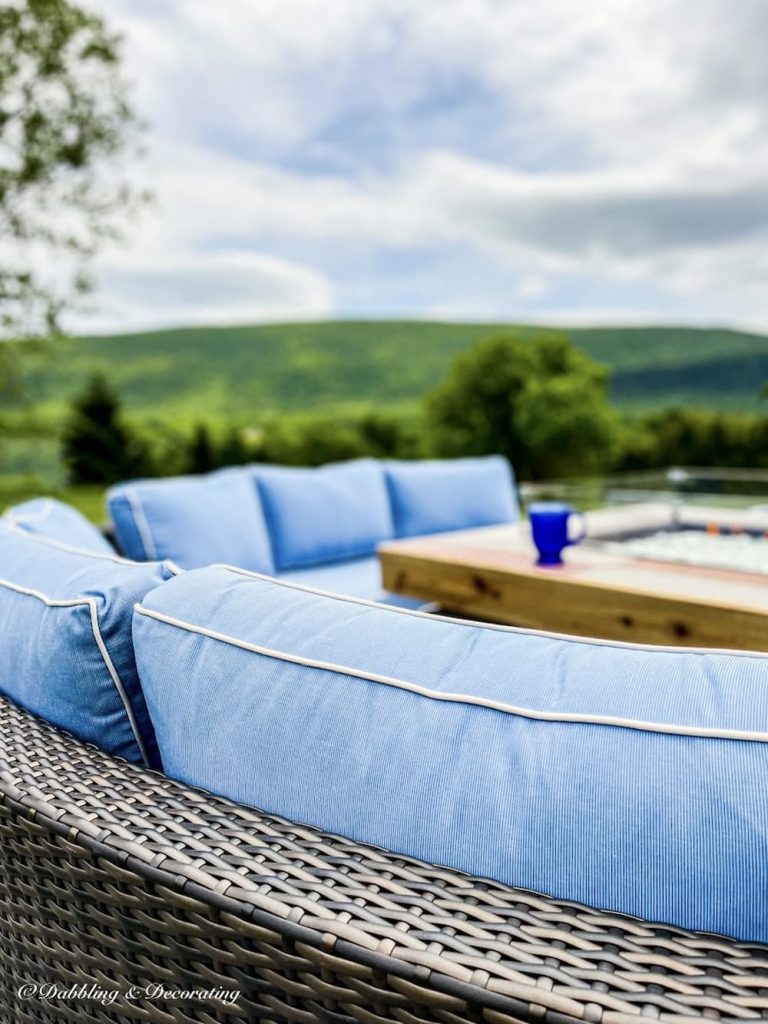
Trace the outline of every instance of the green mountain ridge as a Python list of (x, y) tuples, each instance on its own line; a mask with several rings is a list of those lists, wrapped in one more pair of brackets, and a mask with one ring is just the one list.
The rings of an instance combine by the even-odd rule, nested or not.
[(768, 336), (720, 328), (664, 327), (608, 327), (550, 328), (521, 325), (444, 323), (424, 321), (330, 321), (226, 327), (187, 328), (75, 339), (51, 346), (44, 355), (25, 356), (26, 402), (43, 415), (58, 418), (92, 371), (103, 370), (120, 394), (130, 416), (190, 422), (196, 420), (254, 422), (264, 415), (377, 407), (411, 407), (443, 377), (454, 357), (479, 340), (510, 329), (530, 337), (546, 333), (567, 334), (573, 342), (611, 369), (611, 393), (618, 407), (636, 411), (679, 403), (740, 411), (758, 411), (760, 386), (768, 376)]

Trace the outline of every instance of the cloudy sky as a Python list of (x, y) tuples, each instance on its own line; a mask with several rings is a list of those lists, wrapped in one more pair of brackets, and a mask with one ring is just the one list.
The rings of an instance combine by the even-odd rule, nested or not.
[(606, 0), (588, 5), (559, 0), (90, 0), (125, 36), (126, 71), (134, 86), (136, 106), (150, 124), (143, 178), (155, 192), (155, 201), (132, 227), (130, 245), (104, 254), (97, 311), (76, 325), (95, 331), (160, 325), (363, 316), (584, 323), (726, 323), (768, 329), (768, 8), (765, 0)]

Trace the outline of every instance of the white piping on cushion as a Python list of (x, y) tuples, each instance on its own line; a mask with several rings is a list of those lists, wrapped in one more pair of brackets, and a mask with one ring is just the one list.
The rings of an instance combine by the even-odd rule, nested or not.
[(157, 553), (150, 527), (145, 514), (138, 492), (133, 488), (127, 488), (117, 494), (122, 493), (128, 502), (134, 517), (135, 524), (141, 538), (147, 560), (157, 560)]
[(136, 722), (134, 714), (121, 680), (116, 670), (101, 633), (96, 598), (90, 597), (67, 599), (53, 599), (38, 591), (18, 585), (0, 578), (0, 585), (14, 592), (37, 599), (51, 608), (85, 606), (90, 609), (90, 621), (95, 640), (103, 660), (122, 702), (144, 764), (149, 768), (149, 761), (145, 747)]
[(20, 517), (15, 514), (12, 508), (7, 514), (8, 520), (15, 525), (25, 522), (41, 522), (50, 518), (53, 508), (53, 500), (50, 498), (43, 498), (44, 506), (39, 512), (25, 513)]
[(678, 725), (580, 713), (549, 712), (519, 707), (489, 698), (438, 691), (399, 679), (271, 649), (236, 638), (201, 626), (197, 626), (136, 604), (133, 610), (139, 614), (183, 630), (270, 658), (320, 670), (377, 683), (410, 692), (433, 700), (477, 706), (536, 721), (607, 726), (646, 732), (698, 738), (707, 738), (768, 743), (768, 733), (756, 733), (745, 730), (725, 729)]
[[(150, 563), (136, 561), (108, 552), (100, 552), (89, 549), (79, 548), (53, 538), (27, 531), (17, 521), (11, 520), (5, 524), (8, 529), (21, 535), (26, 539), (36, 541), (66, 552), (95, 559), (101, 559), (122, 565), (131, 566), (145, 566)], [(156, 563), (165, 567), (173, 575), (179, 575), (182, 571), (171, 559)]]
[[(512, 634), (546, 638), (576, 643), (614, 648), (676, 654), (722, 655), (763, 659), (768, 659), (768, 652), (721, 648), (709, 648), (644, 644), (636, 642), (581, 636), (453, 617), (439, 613), (439, 620), (466, 627), (487, 629)], [(435, 622), (435, 614), (419, 609), (412, 609), (347, 595), (293, 582), (280, 577), (269, 576), (226, 564), (206, 566), (205, 569), (216, 568), (261, 581), (308, 593), (418, 618), (427, 618)]]
[[(142, 505), (138, 490), (135, 485), (118, 484), (107, 490), (107, 500), (108, 504), (113, 498), (124, 497), (130, 506), (134, 516), (135, 525), (141, 538), (147, 560), (159, 560), (151, 530)], [(149, 489), (179, 486), (183, 487), (191, 482), (201, 483), (208, 477), (229, 472), (240, 472), (248, 467), (227, 467), (205, 474), (189, 474), (177, 477), (150, 479), (141, 480), (141, 486)]]

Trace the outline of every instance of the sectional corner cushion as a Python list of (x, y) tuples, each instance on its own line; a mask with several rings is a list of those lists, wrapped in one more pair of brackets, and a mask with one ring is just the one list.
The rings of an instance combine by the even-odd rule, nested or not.
[(176, 572), (173, 566), (156, 563), (135, 564), (113, 556), (64, 549), (56, 542), (23, 533), (17, 526), (0, 523), (0, 618), (3, 633), (0, 648), (0, 690), (18, 704), (79, 737), (123, 758), (155, 767), (160, 765), (155, 738), (137, 674), (131, 635), (132, 606)]
[(237, 468), (203, 475), (139, 481), (117, 485), (109, 491), (107, 501), (120, 549), (130, 558), (138, 560), (168, 559), (185, 569), (223, 562), (266, 573), (273, 571), (271, 550), (265, 522), (253, 479), (245, 470)]
[(382, 584), (381, 568), (377, 555), (365, 558), (348, 560), (290, 570), (279, 574), (280, 579), (321, 591), (404, 607), (417, 608), (426, 606), (423, 600), (385, 591)]
[(133, 614), (136, 657), (166, 770), (172, 776), (282, 816), (401, 852), (544, 893), (650, 919), (750, 940), (768, 941), (768, 656), (754, 654), (637, 647), (443, 619), (328, 595), (220, 566), (182, 575), (149, 594)]
[(443, 460), (387, 461), (385, 471), (397, 537), (407, 537), (516, 522), (520, 518), (512, 468), (507, 459), (500, 455)]
[(373, 556), (378, 544), (395, 536), (382, 466), (375, 459), (359, 459), (315, 468), (258, 467), (254, 471), (271, 538), (276, 570), (282, 571)]
[(71, 506), (52, 498), (44, 497), (34, 499), (15, 506), (6, 511), (2, 521), (10, 523), (27, 533), (34, 534), (73, 548), (108, 555), (114, 555), (115, 551), (99, 530), (77, 510)]

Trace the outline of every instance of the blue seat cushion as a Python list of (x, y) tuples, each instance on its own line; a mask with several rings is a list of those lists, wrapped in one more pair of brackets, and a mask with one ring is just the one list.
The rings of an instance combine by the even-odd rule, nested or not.
[(386, 485), (381, 465), (373, 459), (361, 459), (315, 468), (259, 467), (255, 473), (272, 541), (275, 565), (278, 571), (351, 559), (372, 555), (378, 543), (393, 538), (394, 532)]
[(139, 481), (115, 485), (108, 494), (108, 506), (120, 548), (128, 557), (138, 560), (170, 559), (182, 568), (194, 568), (216, 563), (226, 563), (269, 574), (273, 569), (271, 548), (259, 497), (251, 475), (240, 468), (205, 475)]
[(500, 456), (442, 460), (424, 460), (409, 462), (388, 461), (385, 470), (396, 533), (399, 538), (515, 522), (520, 517), (512, 470), (508, 461)]
[(93, 742), (108, 752), (158, 768), (160, 762), (154, 733), (138, 678), (131, 636), (132, 606), (178, 570), (163, 563), (132, 563), (115, 556), (65, 550), (54, 541), (25, 534), (15, 526), (0, 525), (0, 690), (15, 702), (83, 740)]
[(323, 565), (291, 570), (281, 574), (281, 578), (287, 581), (319, 590), (397, 606), (417, 608), (423, 604), (422, 600), (388, 592), (382, 589), (380, 564), (376, 556)]
[(33, 499), (10, 508), (5, 514), (5, 518), (26, 532), (42, 536), (73, 548), (105, 554), (115, 554), (114, 549), (95, 525), (73, 507), (55, 499), (46, 497)]
[(768, 932), (768, 655), (637, 647), (450, 620), (301, 590), (290, 584), (214, 567), (178, 577), (148, 595), (133, 617), (137, 661), (168, 774), (274, 813), (401, 852), (560, 897), (668, 923), (765, 942)]

